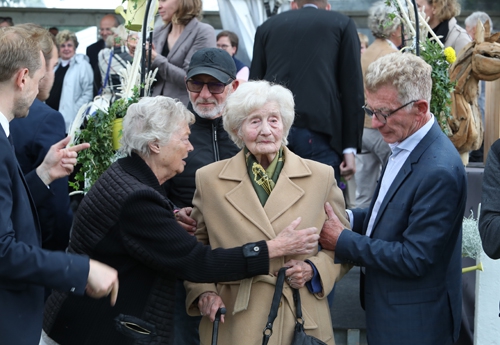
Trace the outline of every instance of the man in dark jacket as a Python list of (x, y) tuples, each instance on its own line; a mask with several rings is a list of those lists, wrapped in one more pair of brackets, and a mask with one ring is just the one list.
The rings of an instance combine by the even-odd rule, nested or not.
[(102, 85), (102, 79), (98, 64), (98, 55), (101, 50), (105, 48), (105, 42), (108, 36), (113, 35), (112, 27), (119, 27), (119, 22), (117, 18), (112, 14), (107, 14), (101, 19), (99, 29), (99, 35), (102, 37), (98, 41), (91, 45), (86, 48), (86, 54), (89, 58), (90, 63), (94, 72), (94, 96), (96, 96)]
[[(185, 79), (190, 101), (187, 108), (195, 115), (196, 121), (191, 127), (190, 141), (194, 148), (185, 160), (186, 164), (184, 171), (168, 181), (165, 186), (169, 199), (178, 207), (191, 207), (195, 189), (195, 175), (197, 170), (204, 166), (217, 161), (230, 158), (240, 151), (224, 130), (221, 116), (228, 96), (238, 87), (239, 83), (236, 79), (236, 66), (231, 56), (225, 50), (214, 48), (206, 48), (194, 53)], [(175, 315), (175, 344), (188, 345), (199, 344), (198, 327), (200, 319), (188, 316), (185, 310), (185, 291), (181, 281), (179, 281), (176, 290), (177, 300)]]
[(288, 138), (290, 149), (303, 158), (311, 159), (332, 166), (338, 183), (341, 175), (349, 180), (355, 172), (355, 153), (361, 146), (364, 115), (361, 107), (364, 101), (362, 75), (360, 61), (360, 45), (354, 21), (341, 13), (330, 11), (331, 7), (327, 0), (294, 0), (291, 4), (292, 9), (272, 17), (259, 26), (256, 33), (249, 79), (254, 80), (262, 79), (280, 84), (291, 90), (294, 95), (296, 116)]
[(238, 87), (239, 83), (236, 79), (236, 66), (230, 55), (225, 50), (214, 48), (204, 48), (193, 55), (187, 74), (186, 81), (190, 101), (187, 108), (195, 115), (196, 121), (191, 127), (190, 140), (194, 148), (186, 160), (186, 165), (183, 173), (177, 175), (169, 181), (167, 188), (168, 198), (178, 207), (191, 207), (195, 189), (195, 174), (198, 169), (213, 162), (233, 157), (240, 150), (229, 137), (223, 127), (221, 116), (228, 96)]

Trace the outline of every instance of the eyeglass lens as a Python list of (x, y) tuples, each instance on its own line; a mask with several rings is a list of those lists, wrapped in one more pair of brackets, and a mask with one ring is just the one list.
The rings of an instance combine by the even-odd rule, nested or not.
[(225, 88), (226, 84), (219, 82), (207, 82), (207, 83), (190, 79), (186, 81), (187, 87), (190, 92), (200, 93), (205, 85), (207, 85), (208, 89), (209, 92), (213, 94), (219, 94), (223, 92)]
[(372, 110), (367, 107), (367, 105), (364, 105), (363, 108), (365, 112), (365, 114), (371, 117), (372, 117), (374, 114), (378, 121), (385, 124), (386, 122), (386, 118), (385, 114), (380, 113)]

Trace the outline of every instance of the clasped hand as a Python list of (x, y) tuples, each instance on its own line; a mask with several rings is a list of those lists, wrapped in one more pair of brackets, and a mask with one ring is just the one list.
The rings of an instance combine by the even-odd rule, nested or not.
[[(211, 322), (214, 322), (216, 314), (219, 308), (225, 307), (225, 306), (220, 296), (216, 292), (208, 291), (203, 293), (199, 296), (198, 307), (202, 316), (206, 316), (209, 317)], [(221, 315), (221, 322), (224, 323), (224, 315)]]

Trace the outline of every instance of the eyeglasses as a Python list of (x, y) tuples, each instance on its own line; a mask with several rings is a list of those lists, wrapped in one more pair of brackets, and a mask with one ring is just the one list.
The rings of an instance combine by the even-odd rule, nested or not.
[(387, 118), (391, 115), (402, 109), (407, 106), (414, 102), (419, 101), (417, 100), (413, 100), (409, 102), (396, 109), (391, 111), (388, 113), (383, 113), (379, 111), (374, 111), (368, 108), (366, 104), (362, 107), (366, 114), (371, 117), (375, 115), (378, 121), (384, 124), (387, 123)]
[(220, 94), (224, 92), (226, 85), (228, 85), (232, 80), (228, 81), (227, 83), (219, 82), (203, 82), (190, 79), (186, 81), (186, 84), (187, 88), (190, 92), (199, 93), (200, 93), (205, 85), (207, 85), (208, 89), (208, 91), (212, 94)]
[(6, 22), (13, 26), (13, 22), (12, 17), (0, 17), (0, 23)]

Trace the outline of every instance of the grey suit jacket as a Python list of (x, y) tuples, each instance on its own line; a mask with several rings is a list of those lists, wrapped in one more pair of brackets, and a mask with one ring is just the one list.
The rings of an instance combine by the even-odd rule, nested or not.
[(166, 57), (161, 55), (164, 46), (167, 42), (167, 38), (172, 26), (170, 23), (154, 30), (153, 37), (153, 43), (158, 54), (152, 64), (153, 70), (158, 67), (157, 80), (153, 87), (153, 96), (162, 95), (178, 99), (187, 106), (189, 100), (184, 78), (192, 56), (195, 52), (203, 48), (216, 47), (216, 38), (214, 28), (207, 24), (200, 22), (194, 17), (186, 26), (179, 38)]

